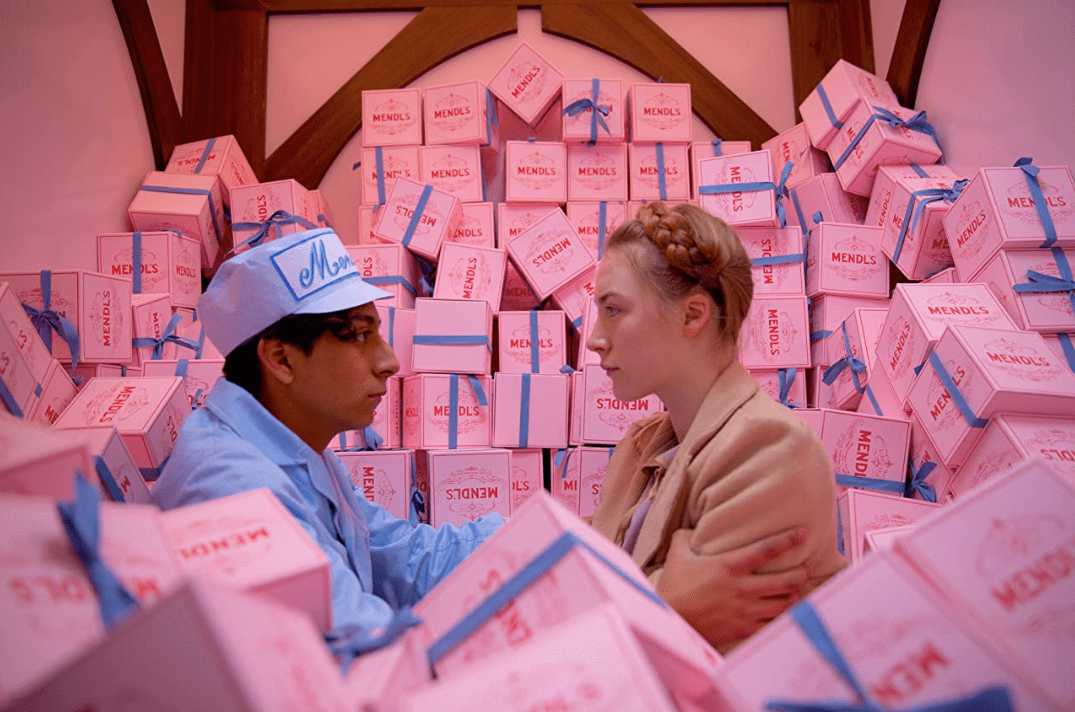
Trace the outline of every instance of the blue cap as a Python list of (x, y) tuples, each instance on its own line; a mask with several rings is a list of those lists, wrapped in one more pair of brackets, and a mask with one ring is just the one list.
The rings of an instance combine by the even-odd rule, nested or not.
[(284, 236), (235, 255), (222, 264), (198, 303), (197, 312), (205, 327), (205, 335), (225, 355), (284, 317), (299, 314), (325, 314), (350, 309), (393, 295), (363, 281), (355, 264), (332, 229), (321, 228)]

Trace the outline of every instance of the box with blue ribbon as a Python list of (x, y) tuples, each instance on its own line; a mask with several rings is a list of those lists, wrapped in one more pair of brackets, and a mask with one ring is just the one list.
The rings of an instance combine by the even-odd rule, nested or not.
[(421, 276), (416, 258), (400, 244), (387, 244), (373, 245), (348, 245), (346, 249), (364, 281), (377, 286), (393, 295), (392, 299), (377, 300), (378, 306), (389, 304), (398, 308), (413, 309), (415, 299), (419, 294), (419, 281)]
[(67, 428), (62, 430), (83, 440), (88, 448), (92, 466), (92, 473), (100, 483), (100, 489), (111, 501), (140, 504), (150, 504), (150, 495), (147, 485), (117, 429), (108, 425)]
[(700, 196), (700, 206), (707, 212), (734, 226), (769, 227), (782, 228), (787, 226), (786, 181), (793, 167), (791, 163), (785, 164), (780, 174), (772, 174), (773, 164), (769, 150), (764, 150), (740, 155), (704, 159), (699, 162)]
[(632, 143), (628, 145), (629, 195), (632, 201), (643, 201), (658, 200), (675, 202), (689, 200), (690, 194), (688, 144), (684, 143), (656, 142), (658, 143)]
[(419, 298), (415, 304), (415, 326), (412, 338), (412, 366), (415, 371), (429, 373), (490, 374), (492, 362), (493, 315), (489, 303), (483, 300)]
[(361, 202), (368, 206), (383, 206), (396, 181), (400, 177), (415, 181), (421, 181), (420, 164), (420, 147), (416, 145), (409, 146), (363, 146), (361, 154), (361, 161), (355, 168), (361, 172)]
[[(831, 390), (831, 402), (838, 408), (855, 411), (863, 398), (875, 398), (871, 389), (867, 396), (868, 384), (872, 379), (877, 351), (876, 346), (887, 315), (887, 308), (856, 308), (826, 340), (827, 356), (824, 363), (831, 364), (823, 371), (822, 380)], [(881, 404), (872, 404), (874, 411), (881, 409)], [(899, 411), (893, 411), (889, 415), (897, 415)]]
[(811, 367), (807, 297), (800, 295), (771, 295), (763, 294), (756, 297), (753, 301), (744, 324), (739, 344), (739, 355), (743, 366), (749, 370), (771, 370), (783, 368), (806, 368)]
[(689, 147), (689, 156), (691, 167), (692, 198), (696, 200), (700, 197), (699, 188), (702, 184), (699, 172), (699, 163), (702, 159), (709, 158), (744, 154), (753, 151), (750, 141), (726, 141), (716, 138), (709, 141), (692, 142)]
[(430, 489), (427, 503), (430, 509), (430, 524), (435, 527), (447, 524), (458, 526), (495, 512), (507, 518), (511, 513), (511, 451), (507, 449), (487, 448), (472, 448), (464, 451), (452, 450), (430, 450), (427, 455)]
[(563, 79), (562, 137), (565, 142), (572, 143), (585, 142), (591, 146), (600, 143), (621, 143), (625, 141), (626, 131), (624, 94), (621, 79), (610, 79), (593, 78), (589, 79)]
[(647, 143), (666, 142), (672, 144), (689, 144), (693, 138), (691, 84), (676, 83), (650, 82), (632, 84), (628, 91), (627, 117), (629, 138), (632, 143)]
[(197, 240), (177, 232), (136, 232), (132, 233), (104, 233), (97, 236), (98, 271), (106, 274), (129, 277), (132, 281), (133, 294), (150, 293), (168, 293), (174, 306), (194, 308), (201, 293), (201, 250)]
[(493, 407), (493, 446), (516, 448), (565, 448), (568, 443), (569, 389), (568, 376), (560, 373), (514, 373), (498, 372), (494, 378)]
[(487, 197), (483, 172), (482, 151), (478, 145), (425, 145), (419, 147), (421, 176), (418, 181), (455, 196), (462, 202), (478, 202), (485, 201)]
[(375, 212), (373, 234), (381, 240), (401, 244), (416, 255), (432, 262), (436, 262), (442, 245), (457, 229), (462, 216), (461, 203), (457, 197), (429, 184), (422, 184), (402, 177), (397, 179), (385, 205)]
[(58, 361), (52, 360), (41, 382), (41, 393), (36, 397), (25, 411), (25, 419), (29, 421), (49, 425), (54, 424), (64, 410), (76, 396), (78, 388), (64, 366)]
[(805, 294), (805, 246), (802, 232), (796, 225), (785, 228), (740, 227), (736, 230), (751, 260), (755, 294)]
[(818, 149), (825, 150), (845, 123), (852, 110), (862, 103), (892, 107), (898, 106), (898, 99), (886, 80), (868, 72), (840, 58), (822, 80), (800, 105), (799, 109), (812, 144)]
[(248, 161), (234, 136), (226, 135), (176, 146), (164, 170), (169, 173), (208, 175), (216, 176), (221, 187), (221, 195), (225, 207), (231, 208), (230, 190), (237, 187), (254, 184), (258, 181)]
[(825, 410), (821, 438), (822, 444), (832, 461), (838, 493), (847, 488), (867, 489), (893, 497), (904, 496), (910, 440), (910, 424), (905, 417), (885, 417), (835, 410)]
[(852, 564), (862, 561), (865, 555), (864, 546), (866, 532), (883, 530), (891, 527), (911, 525), (937, 511), (941, 505), (922, 500), (888, 496), (882, 492), (859, 488), (848, 488), (838, 496), (838, 509), (841, 519), (842, 551)]
[(1075, 331), (1075, 278), (1071, 267), (1075, 262), (1075, 248), (1064, 249), (1054, 247), (1046, 250), (1000, 250), (979, 272), (974, 280), (987, 284), (997, 295), (1002, 295), (1013, 320), (1024, 329), (1045, 333), (1061, 333)]
[(566, 211), (568, 219), (574, 227), (593, 256), (599, 260), (603, 257), (605, 244), (608, 238), (617, 227), (627, 219), (627, 204), (625, 200), (618, 201), (597, 200), (599, 201), (568, 201)]
[(423, 450), (430, 449), (487, 448), (491, 445), (492, 416), (489, 397), (493, 383), (489, 376), (420, 373), (403, 379), (402, 445), (406, 448)]
[(134, 231), (147, 232), (176, 230), (199, 241), (201, 248), (201, 267), (206, 274), (211, 274), (220, 261), (221, 246), (225, 243), (229, 226), (225, 216), (221, 184), (214, 175), (183, 174), (151, 172), (146, 177), (128, 207), (128, 217)]
[(426, 145), (446, 144), (488, 146), (494, 151), (499, 150), (499, 122), (496, 99), (484, 83), (474, 80), (466, 82), (428, 87), (423, 90), (423, 110), (425, 141)]
[(266, 242), (294, 233), (317, 228), (316, 220), (320, 207), (312, 198), (309, 191), (292, 178), (283, 180), (240, 187), (232, 191), (232, 222), (233, 246), (229, 254), (238, 253)]
[(794, 165), (787, 179), (787, 188), (793, 188), (816, 176), (831, 171), (831, 165), (827, 155), (811, 143), (804, 123), (800, 123), (762, 143), (760, 148), (770, 151), (773, 163), (773, 175), (779, 175), (786, 164), (790, 163)]

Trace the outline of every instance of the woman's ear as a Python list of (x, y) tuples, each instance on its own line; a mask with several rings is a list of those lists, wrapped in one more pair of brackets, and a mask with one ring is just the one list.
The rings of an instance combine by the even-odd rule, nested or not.
[(689, 338), (694, 338), (704, 331), (710, 323), (715, 320), (717, 307), (708, 295), (695, 292), (684, 298), (682, 311), (683, 317), (684, 334)]
[(260, 338), (257, 348), (257, 354), (262, 367), (263, 373), (266, 378), (271, 378), (283, 384), (290, 384), (294, 378), (294, 370), (290, 355), (289, 345), (276, 338), (270, 337)]

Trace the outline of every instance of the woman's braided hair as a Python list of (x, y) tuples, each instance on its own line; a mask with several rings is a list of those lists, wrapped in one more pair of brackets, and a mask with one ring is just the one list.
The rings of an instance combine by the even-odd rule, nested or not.
[(621, 224), (608, 239), (607, 248), (636, 246), (625, 252), (640, 274), (666, 302), (675, 302), (698, 287), (711, 296), (719, 309), (720, 315), (718, 330), (722, 339), (735, 344), (754, 295), (750, 260), (740, 239), (734, 230), (721, 220), (688, 203), (669, 206), (662, 202), (651, 202), (642, 206), (634, 219)]

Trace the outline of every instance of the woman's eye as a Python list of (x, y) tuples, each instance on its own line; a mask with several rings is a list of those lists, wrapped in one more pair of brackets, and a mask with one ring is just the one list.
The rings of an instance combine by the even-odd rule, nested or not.
[(607, 305), (604, 307), (606, 315), (611, 317), (617, 315), (620, 311), (616, 306)]

